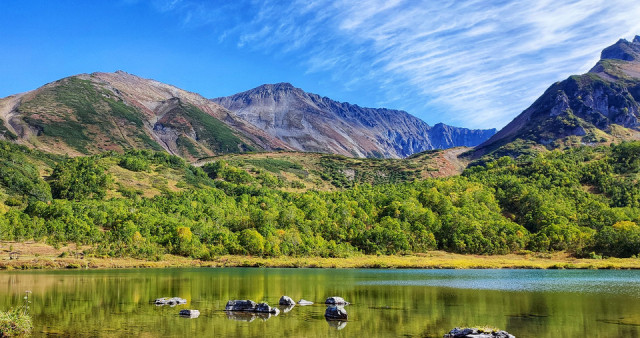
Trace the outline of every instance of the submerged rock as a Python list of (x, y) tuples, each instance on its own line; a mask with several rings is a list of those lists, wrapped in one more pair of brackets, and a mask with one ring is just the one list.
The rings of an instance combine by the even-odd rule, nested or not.
[(328, 306), (325, 312), (325, 318), (328, 320), (342, 320), (346, 321), (348, 316), (346, 311), (343, 306)]
[(200, 314), (199, 310), (182, 309), (184, 310), (180, 310), (179, 315), (182, 317), (194, 318), (198, 318)]
[(159, 298), (154, 301), (155, 304), (160, 306), (167, 305), (173, 306), (181, 304), (185, 304), (187, 303), (186, 299), (184, 299), (177, 297), (168, 298), (164, 297), (166, 298)]
[(286, 306), (295, 305), (295, 301), (291, 298), (287, 296), (282, 296), (279, 301), (279, 305), (283, 305)]
[(257, 304), (254, 301), (250, 300), (229, 300), (226, 305), (225, 308), (226, 311), (254, 311)]
[(514, 338), (516, 337), (505, 331), (500, 330), (496, 331), (490, 331), (477, 328), (453, 328), (449, 333), (444, 335), (444, 338)]
[(302, 299), (299, 302), (298, 300), (298, 305), (305, 306), (309, 305), (313, 305), (314, 304), (313, 302)]
[(330, 297), (326, 299), (325, 304), (332, 305), (348, 305), (349, 303), (345, 301), (342, 297)]

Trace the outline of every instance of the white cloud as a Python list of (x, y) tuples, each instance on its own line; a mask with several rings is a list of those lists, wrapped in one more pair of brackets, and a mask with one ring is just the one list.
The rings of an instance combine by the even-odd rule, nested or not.
[[(622, 37), (631, 38), (640, 32), (640, 2), (636, 0), (527, 1), (511, 0), (486, 1), (378, 0), (361, 1), (343, 0), (325, 0), (284, 2), (252, 0), (244, 4), (251, 10), (234, 19), (226, 19), (232, 27), (220, 33), (223, 39), (237, 39), (238, 47), (288, 55), (306, 66), (309, 72), (333, 73), (348, 90), (375, 83), (381, 90), (379, 103), (406, 110), (432, 123), (442, 121), (468, 127), (501, 127), (527, 107), (551, 84), (571, 74), (585, 72), (595, 63), (601, 50)], [(207, 9), (177, 0), (159, 1), (163, 8), (183, 8), (183, 16), (199, 22), (213, 22), (215, 18), (206, 17)]]

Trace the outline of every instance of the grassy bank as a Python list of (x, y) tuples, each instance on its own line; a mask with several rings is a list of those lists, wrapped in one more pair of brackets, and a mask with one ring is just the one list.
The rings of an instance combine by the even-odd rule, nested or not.
[[(130, 258), (104, 258), (90, 257), (82, 258), (74, 254), (75, 249), (74, 245), (57, 248), (41, 243), (29, 242), (25, 243), (13, 242), (2, 242), (0, 253), (0, 269), (6, 270), (27, 269), (93, 269), (116, 268), (152, 268), (175, 267), (243, 267), (324, 268), (397, 268), (458, 269), (528, 268), (533, 269), (640, 269), (640, 258), (577, 259), (565, 253), (546, 254), (525, 252), (521, 254), (497, 255), (488, 256), (482, 255), (464, 255), (437, 251), (421, 254), (400, 256), (396, 255), (383, 256), (365, 255), (342, 258), (300, 257), (262, 257), (227, 255), (216, 257), (209, 262), (171, 255), (163, 255), (161, 260), (153, 261)], [(17, 259), (9, 259), (9, 247), (20, 253)]]
[(0, 310), (0, 337), (8, 337), (21, 336), (26, 335), (30, 333), (33, 326), (32, 323), (31, 318), (26, 312), (23, 308), (16, 308), (5, 312)]

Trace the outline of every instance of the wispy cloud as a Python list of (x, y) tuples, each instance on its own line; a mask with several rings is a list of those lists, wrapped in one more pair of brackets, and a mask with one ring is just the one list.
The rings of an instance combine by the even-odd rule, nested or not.
[(378, 104), (404, 109), (430, 122), (444, 121), (470, 127), (501, 127), (522, 111), (552, 83), (575, 73), (585, 72), (597, 60), (600, 50), (622, 37), (630, 38), (640, 32), (640, 4), (637, 0), (525, 1), (513, 0), (425, 1), (411, 0), (382, 0), (354, 1), (350, 0), (280, 1), (236, 1), (233, 8), (225, 8), (224, 13), (216, 2), (197, 2), (189, 0), (156, 0), (158, 10), (179, 12), (185, 22), (216, 26), (222, 39), (235, 41), (238, 47), (285, 55), (305, 66), (309, 72), (331, 73), (348, 90), (370, 86), (380, 92)]

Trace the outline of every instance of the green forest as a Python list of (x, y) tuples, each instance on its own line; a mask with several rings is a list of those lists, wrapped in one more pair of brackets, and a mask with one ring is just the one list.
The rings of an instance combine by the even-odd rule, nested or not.
[[(201, 167), (192, 166), (183, 159), (166, 153), (143, 150), (78, 157), (52, 155), (7, 142), (0, 142), (0, 240), (43, 241), (55, 246), (66, 242), (90, 246), (85, 255), (99, 257), (131, 257), (157, 260), (166, 253), (208, 260), (220, 255), (347, 257), (360, 254), (409, 254), (440, 250), (469, 254), (503, 254), (526, 251), (545, 252), (566, 251), (578, 257), (632, 257), (640, 254), (640, 142), (628, 142), (597, 147), (583, 147), (526, 154), (516, 158), (506, 157), (468, 168), (459, 176), (419, 180), (412, 177), (392, 183), (339, 182), (333, 190), (306, 190), (278, 175), (278, 167), (299, 172), (304, 168), (275, 161), (265, 162), (270, 169), (248, 171), (222, 160), (215, 160)], [(327, 173), (336, 176), (336, 170)]]

